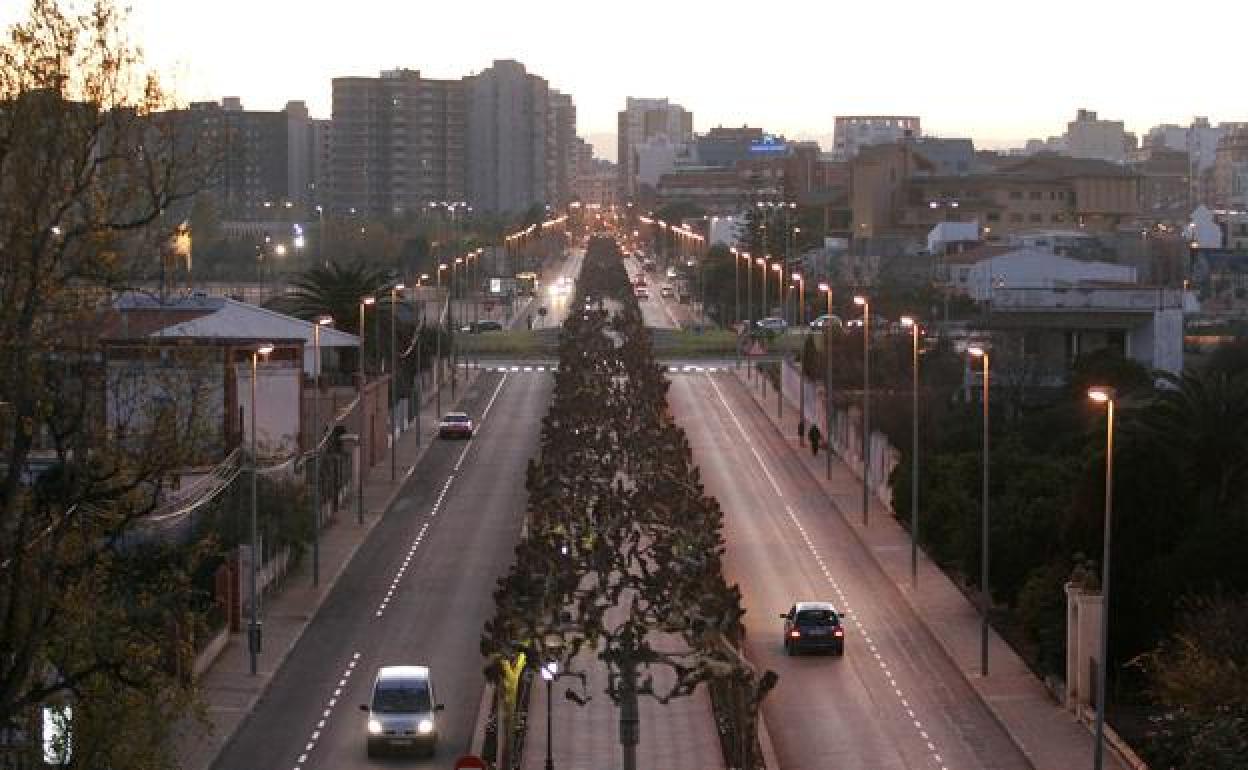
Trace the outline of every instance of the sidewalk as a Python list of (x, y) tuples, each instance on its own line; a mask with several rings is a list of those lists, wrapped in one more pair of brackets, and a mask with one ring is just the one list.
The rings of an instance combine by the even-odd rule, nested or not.
[[(797, 437), (798, 409), (795, 378), (787, 378), (783, 417), (777, 418), (776, 395), (769, 382), (765, 398), (756, 383), (746, 383), (744, 369), (735, 372), (761, 409), (793, 449), (795, 457), (806, 466), (883, 572), (890, 578), (998, 722), (1037, 770), (1071, 770), (1092, 766), (1094, 735), (1069, 712), (1063, 709), (1008, 644), (993, 631), (989, 637), (989, 676), (980, 676), (981, 620), (975, 607), (934, 562), (919, 551), (917, 589), (911, 585), (909, 533), (900, 526), (890, 508), (872, 495), (869, 528), (861, 526), (861, 479), (839, 457), (834, 459), (829, 481), (825, 455), (815, 457)], [(1132, 767), (1109, 744), (1105, 753), (1105, 767), (1126, 770)]]
[[(260, 699), (356, 552), (391, 504), (412, 468), (435, 439), (438, 417), (432, 408), (436, 394), (430, 391), (421, 410), (419, 446), (415, 430), (408, 430), (399, 437), (396, 450), (397, 478), (391, 482), (389, 452), (368, 471), (363, 490), (363, 526), (357, 524), (355, 493), (321, 533), (320, 541), (320, 586), (313, 587), (311, 557), (306, 558), (284, 578), (278, 590), (263, 601), (263, 652), (259, 655), (257, 675), (250, 675), (246, 633), (231, 635), (228, 644), (198, 683), (208, 725), (190, 720), (184, 721), (175, 740), (176, 756), (183, 770), (207, 770)], [(460, 369), (462, 376), (456, 390), (457, 399), (464, 397), (479, 370)], [(449, 380), (443, 387), (443, 405), (452, 405)]]

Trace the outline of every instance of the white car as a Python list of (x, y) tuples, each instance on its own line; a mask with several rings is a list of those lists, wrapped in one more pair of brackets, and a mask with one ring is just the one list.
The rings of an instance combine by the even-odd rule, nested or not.
[(788, 323), (783, 318), (775, 317), (768, 317), (757, 320), (755, 325), (761, 329), (778, 333), (784, 333), (788, 327)]

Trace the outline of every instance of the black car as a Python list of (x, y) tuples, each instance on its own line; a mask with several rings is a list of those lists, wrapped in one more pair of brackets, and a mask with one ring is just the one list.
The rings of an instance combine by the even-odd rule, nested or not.
[(844, 631), (838, 614), (831, 603), (806, 601), (795, 603), (788, 612), (780, 615), (784, 621), (783, 640), (786, 653), (792, 655), (805, 650), (827, 650), (839, 656), (844, 654)]
[(480, 333), (492, 331), (503, 331), (503, 326), (501, 322), (494, 320), (480, 320), (467, 323), (461, 327), (461, 331), (467, 333)]

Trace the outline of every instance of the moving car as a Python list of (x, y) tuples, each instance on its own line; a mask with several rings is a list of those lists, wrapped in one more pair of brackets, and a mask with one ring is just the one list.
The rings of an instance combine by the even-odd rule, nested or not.
[(502, 323), (496, 320), (487, 320), (489, 319), (470, 322), (461, 326), (461, 331), (467, 333), (479, 333), (493, 331), (502, 331), (503, 327)]
[(661, 297), (666, 298), (671, 298), (673, 295), (673, 288), (669, 285), (666, 284), (661, 287), (660, 292)]
[(757, 320), (756, 324), (758, 328), (778, 333), (784, 333), (788, 327), (788, 323), (783, 318), (775, 317), (768, 317)]
[(437, 702), (429, 668), (422, 665), (381, 666), (375, 678), (369, 703), (360, 705), (360, 709), (367, 712), (367, 756), (372, 757), (380, 750), (396, 750), (419, 751), (430, 757), (435, 754), (438, 735), (436, 713), (444, 710), (444, 705)]
[(823, 314), (811, 321), (809, 325), (812, 330), (822, 330), (830, 324), (831, 328), (843, 328), (843, 321), (836, 315)]
[(474, 427), (472, 420), (465, 412), (449, 412), (444, 415), (439, 424), (439, 438), (462, 438), (469, 439), (473, 437)]
[(648, 288), (643, 284), (639, 284), (634, 287), (634, 295), (639, 299), (648, 299), (649, 295)]
[(794, 604), (787, 613), (781, 613), (780, 617), (784, 620), (783, 641), (786, 653), (792, 655), (805, 650), (827, 650), (839, 656), (844, 654), (844, 631), (838, 614), (831, 603), (814, 601), (802, 601)]

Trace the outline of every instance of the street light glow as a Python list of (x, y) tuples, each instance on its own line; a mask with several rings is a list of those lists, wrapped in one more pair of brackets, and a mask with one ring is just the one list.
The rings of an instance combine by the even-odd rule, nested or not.
[(831, 290), (831, 286), (826, 282), (819, 282), (818, 287), (819, 291), (823, 292), (827, 292)]
[(860, 295), (854, 295), (853, 300), (854, 304), (860, 306), (867, 306), (867, 297)]
[(916, 325), (916, 322), (914, 318), (910, 316), (903, 316), (899, 319), (902, 326), (909, 327)]
[(1092, 386), (1088, 392), (1088, 397), (1093, 401), (1099, 403), (1106, 403), (1115, 399), (1115, 389), (1108, 386)]
[(361, 299), (361, 303), (364, 305), (372, 305), (376, 302), (376, 298), (372, 296), (366, 296)]
[(966, 348), (969, 355), (976, 357), (981, 357), (985, 356), (987, 352), (985, 348), (979, 345), (973, 345)]
[(323, 326), (328, 326), (333, 324), (333, 320), (332, 316), (323, 315), (317, 318), (316, 324)]
[(266, 356), (273, 352), (274, 348), (273, 344), (268, 343), (264, 343), (257, 347), (256, 351), (259, 355)]

